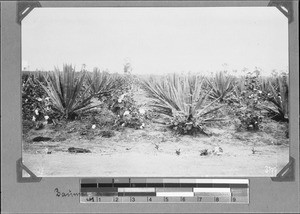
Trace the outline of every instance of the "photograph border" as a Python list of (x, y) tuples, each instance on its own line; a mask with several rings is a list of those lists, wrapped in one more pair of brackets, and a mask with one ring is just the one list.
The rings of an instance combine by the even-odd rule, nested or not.
[[(221, 204), (217, 206), (212, 204), (154, 204), (99, 204), (95, 206), (86, 207), (75, 198), (59, 198), (55, 196), (54, 188), (59, 188), (63, 191), (79, 192), (79, 178), (38, 178), (33, 175), (26, 181), (22, 176), (22, 170), (27, 171), (20, 158), (22, 147), (20, 140), (22, 135), (21, 122), (21, 44), (21, 27), (19, 23), (18, 9), (17, 2), (1, 2), (1, 105), (1, 167), (2, 211), (7, 212), (131, 212), (203, 212), (236, 212), (271, 211), (286, 212), (299, 211), (299, 156), (299, 87), (299, 62), (298, 1), (289, 1), (293, 6), (293, 21), (289, 23), (289, 59), (290, 91), (289, 95), (290, 105), (290, 143), (290, 161), (287, 170), (283, 169), (275, 179), (250, 177), (250, 205), (231, 205)], [(268, 6), (270, 1), (91, 1), (87, 2), (77, 1), (40, 1), (41, 7), (167, 7), (193, 7), (224, 6)], [(26, 183), (38, 180), (40, 183)]]

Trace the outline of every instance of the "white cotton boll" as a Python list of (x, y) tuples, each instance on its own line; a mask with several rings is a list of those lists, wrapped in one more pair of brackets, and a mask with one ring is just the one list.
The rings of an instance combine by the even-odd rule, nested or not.
[(32, 121), (36, 121), (36, 117), (34, 115), (32, 118)]
[(125, 111), (123, 115), (125, 116), (130, 114), (130, 112), (129, 111)]
[(146, 111), (143, 109), (139, 109), (139, 113), (143, 115), (143, 113), (144, 115)]
[(93, 126), (92, 124), (92, 129), (95, 129), (96, 127), (95, 123)]
[(38, 109), (36, 109), (35, 112), (36, 115), (39, 115)]
[(50, 117), (46, 115), (45, 117), (44, 115), (45, 120), (48, 120), (49, 118)]
[(140, 129), (142, 129), (146, 126), (145, 125), (143, 122), (140, 127)]
[(123, 94), (119, 97), (118, 102), (121, 103), (123, 101), (125, 94)]

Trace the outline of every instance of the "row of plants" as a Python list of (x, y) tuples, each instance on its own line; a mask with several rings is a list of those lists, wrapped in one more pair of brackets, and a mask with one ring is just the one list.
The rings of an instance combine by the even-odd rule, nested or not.
[[(22, 111), (24, 120), (32, 120), (38, 123), (53, 123), (60, 120), (70, 120), (79, 119), (84, 113), (96, 108), (106, 108), (110, 110), (118, 116), (118, 120), (114, 122), (118, 125), (136, 128), (143, 126), (143, 114), (139, 110), (131, 96), (132, 79), (131, 75), (111, 74), (107, 72), (102, 72), (96, 67), (92, 73), (86, 71), (76, 72), (72, 65), (63, 65), (63, 72), (56, 68), (54, 72), (43, 72), (39, 73), (40, 77), (35, 73), (30, 74), (26, 73), (22, 78), (23, 83), (22, 92)], [(96, 98), (97, 102), (93, 102)]]
[[(241, 111), (237, 110), (236, 114), (243, 115), (239, 118), (245, 122), (253, 119), (256, 123), (249, 123), (248, 128), (258, 129), (257, 123), (261, 120), (263, 111), (267, 112), (267, 116), (277, 121), (288, 122), (288, 76), (284, 73), (280, 75), (269, 77), (264, 77), (260, 76), (260, 72), (256, 71), (248, 72), (247, 75), (238, 78), (230, 75), (225, 76), (222, 72), (216, 74), (214, 81), (210, 84), (213, 91), (213, 97), (221, 97), (222, 101), (225, 101), (230, 104), (233, 103), (233, 107), (239, 107)], [(248, 114), (253, 111), (252, 115)]]
[(63, 119), (70, 120), (79, 119), (82, 114), (96, 108), (103, 108), (107, 109), (116, 115), (115, 125), (136, 128), (144, 128), (149, 113), (136, 104), (133, 94), (137, 87), (141, 87), (151, 101), (150, 106), (155, 112), (168, 118), (168, 124), (170, 128), (181, 134), (194, 134), (198, 133), (209, 134), (206, 130), (206, 124), (224, 120), (219, 111), (224, 107), (230, 108), (237, 120), (237, 129), (254, 130), (259, 130), (264, 117), (266, 116), (278, 121), (288, 122), (288, 77), (284, 75), (268, 78), (260, 76), (259, 72), (249, 72), (246, 76), (238, 77), (229, 75), (224, 72), (219, 72), (211, 77), (190, 74), (186, 75), (175, 74), (157, 77), (151, 77), (141, 80), (127, 72), (123, 74), (112, 74), (108, 72), (102, 72), (96, 68), (91, 72), (84, 71), (76, 72), (72, 65), (63, 65), (63, 72), (56, 68), (54, 72), (29, 72), (23, 74), (22, 101), (23, 119), (38, 122), (42, 121), (50, 123)]
[(264, 117), (266, 116), (277, 121), (288, 122), (288, 77), (285, 75), (271, 78), (261, 77), (258, 71), (248, 72), (246, 76), (238, 77), (227, 75), (223, 72), (216, 73), (214, 77), (204, 77), (191, 74), (187, 75), (169, 75), (162, 78), (151, 78), (143, 82), (143, 87), (146, 92), (148, 97), (152, 99), (152, 107), (159, 113), (171, 118), (170, 127), (182, 134), (193, 134), (199, 132), (206, 134), (205, 130), (205, 124), (223, 120), (224, 118), (218, 117), (218, 111), (223, 107), (227, 106), (234, 114), (237, 130), (249, 130), (256, 131), (260, 129)]

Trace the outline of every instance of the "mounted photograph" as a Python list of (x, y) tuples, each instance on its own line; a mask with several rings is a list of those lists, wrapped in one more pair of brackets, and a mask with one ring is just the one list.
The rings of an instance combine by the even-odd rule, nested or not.
[(22, 104), (22, 162), (36, 177), (226, 177), (275, 177), (289, 162), (289, 62), (288, 18), (275, 7), (85, 7), (35, 8), (21, 22), (22, 63), (21, 80)]

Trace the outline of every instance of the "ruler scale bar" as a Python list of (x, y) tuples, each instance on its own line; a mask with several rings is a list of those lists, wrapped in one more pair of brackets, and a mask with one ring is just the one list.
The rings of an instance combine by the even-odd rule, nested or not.
[(194, 188), (193, 191), (196, 192), (230, 192), (231, 189), (229, 188)]
[(193, 197), (194, 195), (194, 193), (192, 192), (157, 192), (156, 195), (158, 196), (171, 197), (175, 196), (174, 197), (178, 196), (187, 197)]
[(124, 196), (154, 196), (158, 195), (154, 192), (126, 192), (124, 193), (120, 193)]
[(197, 187), (197, 184), (195, 183), (181, 183), (181, 187), (183, 188), (188, 187)]
[(156, 188), (156, 192), (193, 192), (193, 188)]
[(85, 183), (81, 184), (82, 189), (84, 187), (88, 188), (91, 187), (97, 187), (97, 183)]
[(80, 180), (80, 203), (160, 203), (245, 203), (249, 203), (249, 179), (198, 179), (158, 178), (85, 178)]
[(145, 183), (131, 183), (131, 187), (147, 187), (147, 184)]
[(118, 192), (155, 192), (155, 188), (118, 188)]

